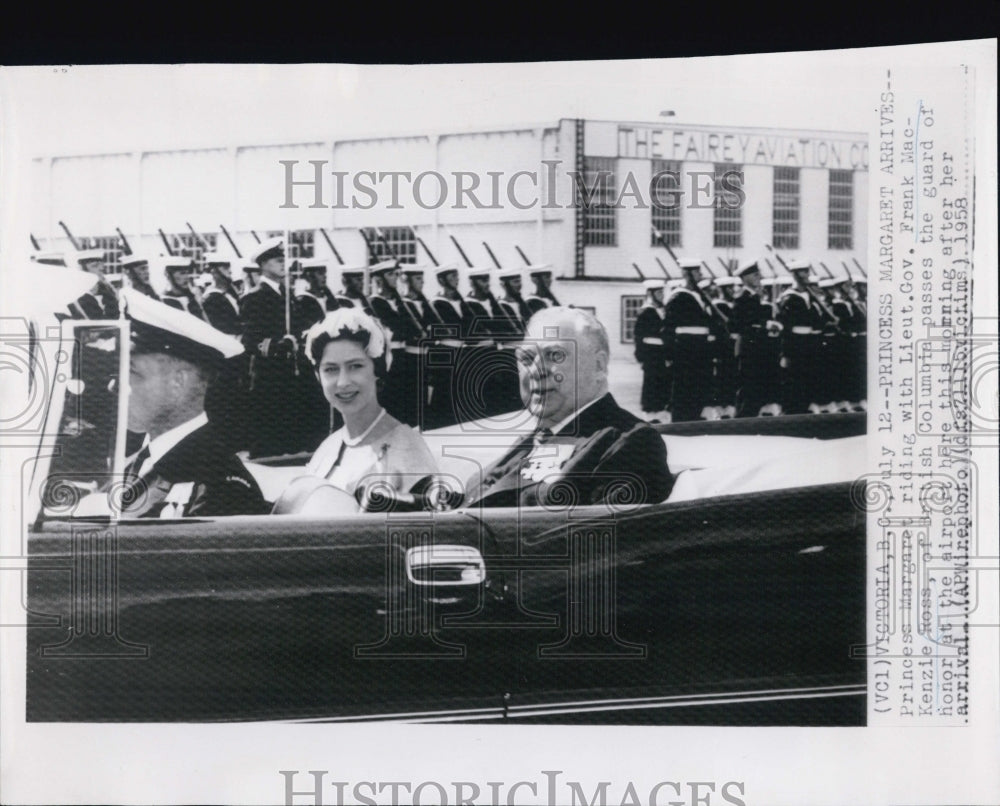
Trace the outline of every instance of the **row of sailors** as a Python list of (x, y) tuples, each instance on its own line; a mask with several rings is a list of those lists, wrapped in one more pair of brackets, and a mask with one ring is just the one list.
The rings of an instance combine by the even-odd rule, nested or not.
[(808, 262), (790, 262), (787, 277), (762, 277), (760, 260), (746, 263), (734, 276), (706, 279), (701, 276), (702, 261), (681, 260), (683, 278), (675, 281), (646, 280), (646, 297), (635, 324), (635, 356), (643, 368), (641, 406), (651, 421), (672, 422), (732, 417), (862, 410), (866, 407), (866, 337), (865, 278), (859, 274), (816, 279)]
[[(341, 267), (342, 291), (334, 294), (327, 285), (327, 263), (304, 259), (300, 267), (305, 286), (285, 300), (287, 283), (283, 240), (275, 237), (260, 244), (249, 257), (255, 271), (247, 272), (242, 294), (233, 276), (234, 261), (216, 253), (205, 255), (205, 265), (212, 278), (212, 285), (199, 289), (191, 260), (181, 257), (149, 258), (136, 254), (121, 257), (121, 264), (131, 288), (203, 319), (221, 331), (241, 339), (247, 352), (229, 362), (207, 400), (209, 412), (231, 437), (234, 450), (247, 450), (251, 456), (270, 456), (310, 450), (338, 425), (303, 352), (304, 332), (339, 307), (358, 307), (378, 319), (390, 334), (394, 359), (380, 396), (390, 414), (406, 424), (428, 429), (522, 409), (514, 346), (524, 335), (526, 322), (535, 311), (559, 304), (551, 289), (551, 266), (529, 266), (517, 269), (463, 269), (452, 264), (426, 268), (388, 261), (365, 267)], [(74, 253), (80, 267), (95, 274), (95, 287), (70, 307), (74, 317), (95, 319), (118, 318), (116, 292), (103, 275), (103, 253), (95, 250)], [(150, 281), (150, 265), (162, 263), (166, 290), (157, 294)], [(433, 273), (441, 291), (431, 300), (424, 293), (426, 274)], [(523, 275), (530, 277), (535, 292), (522, 295)], [(459, 289), (463, 273), (471, 289), (464, 297)], [(300, 412), (291, 424), (281, 413), (290, 410)], [(494, 280), (502, 290), (499, 298), (493, 294)]]

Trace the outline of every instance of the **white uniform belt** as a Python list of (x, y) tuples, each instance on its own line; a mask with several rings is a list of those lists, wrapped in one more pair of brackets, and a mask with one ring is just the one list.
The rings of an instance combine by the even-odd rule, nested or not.
[(807, 326), (794, 326), (791, 330), (792, 333), (796, 335), (812, 335), (821, 332)]
[(696, 326), (675, 327), (675, 333), (678, 335), (700, 335), (705, 336), (709, 335), (709, 328)]
[(406, 348), (406, 343), (402, 341), (393, 341), (389, 343), (392, 350), (402, 350)]
[(662, 346), (664, 342), (662, 338), (658, 337), (644, 337), (641, 342), (645, 344), (658, 345)]
[(452, 339), (441, 339), (439, 343), (443, 346), (453, 348), (460, 348), (465, 346), (463, 341)]
[(418, 355), (422, 355), (426, 353), (426, 347), (420, 346), (416, 346), (406, 345), (405, 348), (405, 352), (409, 354)]

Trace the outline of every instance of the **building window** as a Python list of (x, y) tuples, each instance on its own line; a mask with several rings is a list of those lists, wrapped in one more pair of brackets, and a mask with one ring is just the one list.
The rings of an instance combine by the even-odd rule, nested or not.
[(623, 295), (621, 298), (621, 339), (622, 343), (634, 343), (634, 327), (639, 311), (642, 306), (645, 299), (645, 295)]
[(715, 164), (714, 192), (715, 190), (714, 204), (713, 245), (717, 248), (742, 248), (742, 196), (734, 190), (742, 188), (742, 166), (731, 164)]
[(584, 246), (615, 246), (617, 241), (615, 200), (616, 192), (615, 159), (604, 157), (584, 157), (584, 168), (582, 182), (578, 181), (576, 189), (576, 204), (584, 217)]
[(853, 249), (853, 173), (848, 170), (831, 170), (829, 174), (829, 204), (828, 249)]
[(367, 227), (363, 230), (377, 258), (374, 262), (379, 262), (396, 258), (401, 263), (416, 264), (417, 250), (417, 243), (415, 233), (411, 227), (382, 227), (378, 228)]
[[(651, 201), (651, 217), (652, 227), (661, 233), (665, 242), (673, 248), (682, 246), (681, 237), (681, 217), (682, 199), (680, 191), (681, 185), (681, 162), (655, 159), (652, 162), (652, 173), (650, 193)], [(651, 231), (651, 246), (658, 246), (659, 242), (655, 234)]]
[(773, 229), (772, 240), (774, 248), (795, 250), (799, 248), (800, 219), (800, 169), (792, 167), (775, 167), (773, 185)]

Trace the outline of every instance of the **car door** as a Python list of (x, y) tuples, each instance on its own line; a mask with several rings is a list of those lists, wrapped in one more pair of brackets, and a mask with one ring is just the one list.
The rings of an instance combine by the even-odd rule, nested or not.
[(30, 721), (191, 721), (243, 719), (492, 718), (502, 715), (502, 694), (511, 675), (509, 654), (491, 632), (442, 623), (448, 616), (488, 622), (495, 601), (486, 578), (479, 522), (461, 513), (413, 515), (364, 514), (324, 520), (277, 517), (119, 521), (67, 519), (44, 522), (30, 535), (28, 606), (37, 624), (28, 631), (27, 712)]
[(851, 503), (849, 484), (838, 484), (636, 508), (632, 513), (610, 513), (590, 506), (571, 513), (525, 513), (518, 525), (495, 537), (522, 570), (510, 576), (509, 586), (520, 610), (536, 622), (531, 629), (512, 630), (506, 641), (517, 651), (518, 667), (507, 701), (507, 719), (525, 722), (631, 722), (643, 724), (865, 724), (865, 663), (851, 649), (864, 643), (865, 517)]

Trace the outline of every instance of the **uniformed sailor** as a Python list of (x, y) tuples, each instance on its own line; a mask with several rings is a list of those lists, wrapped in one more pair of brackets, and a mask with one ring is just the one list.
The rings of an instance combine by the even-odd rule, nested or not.
[(829, 413), (851, 411), (853, 407), (850, 401), (858, 400), (855, 378), (857, 371), (854, 360), (853, 326), (857, 312), (842, 286), (847, 279), (832, 275), (818, 282), (819, 292), (837, 321), (836, 327), (828, 318), (823, 331), (823, 364), (830, 369), (825, 384), (819, 385), (817, 404)]
[[(210, 418), (216, 423), (234, 449), (245, 449), (247, 440), (247, 393), (249, 366), (248, 355), (244, 352), (237, 356), (227, 359), (219, 365), (216, 382), (209, 388), (206, 400), (206, 408)], [(201, 305), (208, 322), (219, 331), (239, 339), (243, 332), (243, 323), (240, 317), (240, 298), (232, 280), (232, 259), (213, 251), (205, 254), (205, 265), (213, 281), (204, 291)]]
[[(717, 318), (715, 368), (715, 402), (720, 418), (726, 419), (736, 417), (736, 401), (737, 367), (735, 351), (736, 335), (731, 329), (722, 327), (721, 319)], [(712, 279), (711, 284), (715, 294), (713, 302), (715, 309), (724, 316), (726, 320), (731, 320), (734, 295), (741, 282), (738, 277), (726, 274)]]
[(531, 314), (545, 308), (559, 306), (560, 302), (556, 298), (551, 289), (553, 278), (552, 265), (530, 265), (524, 268), (534, 285), (534, 292), (525, 299)]
[(459, 382), (459, 374), (466, 361), (467, 344), (471, 345), (470, 334), (474, 315), (459, 290), (460, 277), (457, 265), (450, 263), (437, 266), (434, 273), (441, 290), (431, 302), (438, 322), (432, 325), (433, 350), (428, 359), (435, 367), (435, 379), (431, 405), (428, 413), (433, 427), (441, 427), (459, 422), (460, 418), (473, 419), (467, 400), (468, 392)]
[(155, 300), (159, 300), (159, 296), (150, 283), (150, 261), (147, 256), (137, 253), (121, 256), (121, 266), (126, 275), (130, 287)]
[(804, 261), (795, 261), (787, 265), (794, 285), (783, 292), (778, 303), (778, 320), (783, 327), (782, 334), (781, 366), (782, 372), (782, 409), (785, 414), (799, 414), (808, 412), (814, 401), (817, 373), (826, 371), (819, 364), (822, 315), (816, 307), (808, 288), (810, 264)]
[(663, 324), (665, 311), (664, 302), (665, 285), (663, 280), (649, 279), (643, 281), (645, 298), (638, 312), (634, 327), (635, 358), (642, 368), (643, 376), (640, 400), (640, 406), (651, 422), (671, 422), (667, 408), (670, 391), (670, 370), (667, 364), (664, 342)]
[(751, 259), (737, 271), (742, 283), (733, 302), (729, 331), (735, 336), (734, 353), (737, 363), (736, 417), (754, 417), (760, 415), (765, 407), (777, 403), (778, 395), (777, 380), (780, 324), (775, 320), (771, 303), (765, 298), (759, 261)]
[(116, 290), (107, 279), (104, 272), (104, 251), (96, 250), (79, 250), (71, 256), (71, 260), (77, 264), (80, 269), (94, 275), (95, 284), (89, 291), (70, 304), (70, 310), (74, 318), (83, 319), (117, 319), (119, 315), (119, 308)]
[(715, 341), (713, 316), (697, 285), (701, 279), (701, 260), (682, 260), (680, 264), (686, 285), (675, 290), (666, 302), (664, 316), (664, 343), (666, 359), (672, 369), (670, 410), (673, 422), (697, 420), (711, 403), (713, 372), (712, 358)]
[(390, 368), (380, 398), (385, 409), (399, 421), (411, 426), (418, 425), (421, 418), (424, 395), (422, 388), (418, 386), (419, 374), (418, 348), (424, 336), (423, 324), (411, 308), (406, 305), (398, 290), (400, 267), (396, 260), (385, 260), (369, 268), (376, 288), (369, 300), (373, 313), (389, 334), (392, 357)]
[(521, 336), (525, 331), (527, 322), (533, 313), (522, 295), (523, 273), (519, 268), (497, 269), (497, 277), (501, 291), (499, 302), (501, 307), (512, 322), (516, 322), (518, 332)]
[(247, 258), (241, 258), (241, 269), (243, 276), (239, 282), (241, 286), (239, 292), (241, 298), (256, 289), (260, 280), (260, 268), (255, 261), (252, 261)]
[[(296, 291), (292, 314), (293, 318), (293, 331), (301, 346), (304, 334), (314, 325), (324, 319), (326, 315), (339, 307), (335, 296), (327, 284), (327, 275), (328, 265), (326, 261), (315, 259), (304, 259), (301, 264), (301, 279)], [(311, 372), (311, 364), (307, 368)]]
[(163, 270), (167, 283), (167, 287), (160, 299), (167, 305), (191, 314), (207, 322), (208, 320), (201, 303), (200, 295), (193, 283), (194, 269), (193, 263), (190, 258), (179, 256), (168, 256), (163, 259)]
[(342, 291), (334, 297), (339, 307), (360, 307), (367, 314), (371, 316), (374, 314), (369, 301), (364, 292), (365, 280), (369, 267), (345, 267), (341, 268)]
[(853, 366), (852, 375), (854, 381), (851, 387), (851, 395), (849, 399), (853, 404), (854, 410), (867, 411), (866, 391), (867, 379), (867, 314), (866, 299), (867, 279), (862, 273), (849, 273), (847, 281), (843, 284), (844, 290), (853, 307), (854, 313), (849, 325), (852, 341)]
[(250, 356), (249, 395), (250, 399), (249, 446), (250, 456), (274, 456), (313, 448), (301, 445), (300, 436), (288, 427), (287, 392), (296, 377), (298, 341), (291, 332), (291, 300), (286, 299), (284, 247), (282, 238), (272, 238), (260, 243), (250, 256), (262, 270), (259, 285), (241, 299), (241, 318), (244, 324), (243, 343)]
[[(448, 384), (436, 362), (443, 351), (432, 334), (444, 324), (434, 307), (424, 294), (425, 267), (405, 265), (401, 267), (407, 290), (402, 296), (403, 303), (412, 313), (413, 318), (422, 325), (422, 336), (415, 344), (407, 343), (406, 351), (416, 357), (417, 365), (417, 386), (420, 396), (418, 428), (425, 429), (433, 426), (434, 420), (433, 404), (437, 389), (443, 384)], [(445, 375), (450, 374), (450, 368), (445, 368)], [(448, 355), (448, 348), (443, 349), (444, 354)]]
[(132, 329), (129, 380), (128, 426), (130, 431), (145, 435), (139, 450), (127, 459), (126, 480), (130, 486), (122, 498), (125, 516), (147, 518), (205, 517), (265, 513), (269, 510), (256, 481), (229, 447), (205, 409), (205, 395), (220, 361), (236, 357), (243, 350), (239, 342), (191, 315), (147, 297), (131, 288), (123, 292)]
[(232, 260), (215, 252), (205, 254), (205, 265), (212, 278), (212, 284), (205, 289), (202, 299), (202, 307), (210, 324), (225, 333), (239, 337), (242, 332), (239, 310), (240, 300), (232, 280)]

